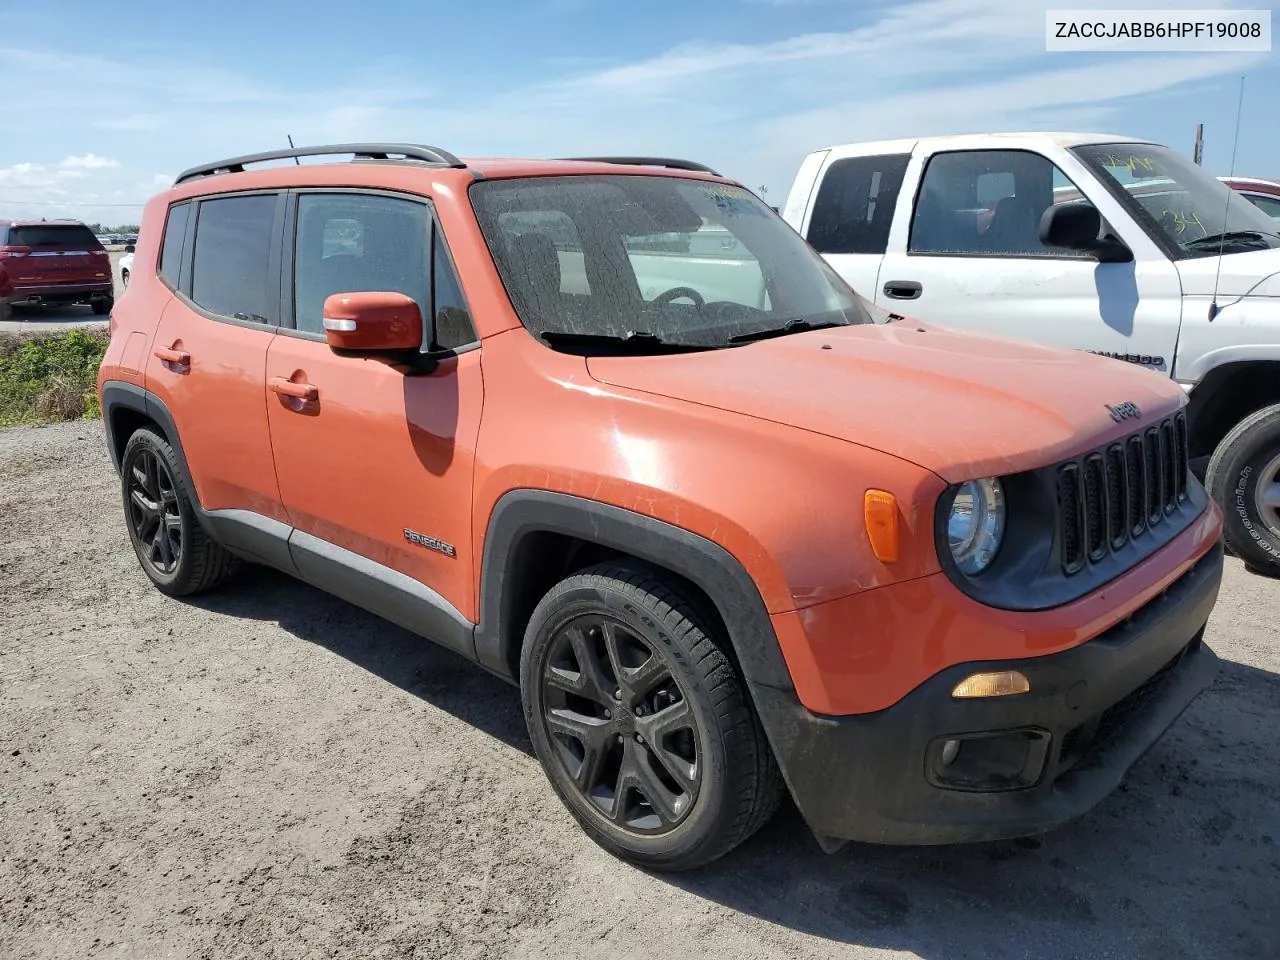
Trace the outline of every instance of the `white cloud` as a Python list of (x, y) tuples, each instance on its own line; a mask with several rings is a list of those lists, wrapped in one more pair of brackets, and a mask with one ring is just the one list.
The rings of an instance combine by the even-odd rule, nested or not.
[(115, 168), (119, 166), (118, 161), (91, 153), (87, 153), (79, 156), (74, 155), (68, 156), (60, 162), (59, 167), (64, 170), (98, 170)]

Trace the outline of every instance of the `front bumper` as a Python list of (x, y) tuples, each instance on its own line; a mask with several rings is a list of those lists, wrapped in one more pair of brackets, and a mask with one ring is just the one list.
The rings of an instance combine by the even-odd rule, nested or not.
[[(938, 673), (894, 705), (874, 713), (828, 718), (808, 712), (792, 693), (757, 686), (753, 692), (794, 799), (812, 830), (824, 842), (847, 840), (896, 844), (932, 844), (1001, 839), (1043, 833), (1092, 809), (1117, 787), (1128, 770), (1213, 680), (1219, 660), (1201, 638), (1218, 594), (1223, 568), (1223, 548), (1218, 544), (1164, 591), (1111, 630), (1065, 652), (1023, 659), (961, 664)], [(1019, 669), (1030, 680), (1030, 693), (982, 700), (953, 700), (954, 686), (975, 671)], [(959, 757), (978, 756), (978, 770), (998, 769), (1000, 780), (968, 778), (961, 786), (941, 758), (948, 739), (960, 740)]]

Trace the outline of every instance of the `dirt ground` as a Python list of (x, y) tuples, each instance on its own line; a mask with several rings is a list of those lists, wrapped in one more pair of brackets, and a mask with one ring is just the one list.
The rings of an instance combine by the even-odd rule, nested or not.
[(1226, 661), (1220, 677), (1133, 771), (1122, 789), (1088, 817), (1038, 841), (925, 850), (849, 846), (831, 857), (821, 853), (789, 806), (750, 843), (703, 873), (676, 879), (650, 875), (614, 861), (587, 840), (556, 801), (531, 754), (515, 691), (449, 653), (281, 575), (249, 568), (228, 591), (191, 603), (168, 600), (149, 587), (131, 554), (99, 423), (0, 431), (0, 958), (39, 958), (502, 958), (859, 957), (980, 958), (1280, 958), (1280, 637), (1280, 583), (1249, 575), (1232, 559), (1209, 639)]

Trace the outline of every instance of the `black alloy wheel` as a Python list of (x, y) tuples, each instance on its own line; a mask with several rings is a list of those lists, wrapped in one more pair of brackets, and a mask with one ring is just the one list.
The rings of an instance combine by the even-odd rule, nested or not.
[(133, 459), (127, 479), (129, 518), (135, 542), (140, 545), (139, 558), (162, 576), (171, 576), (177, 569), (182, 558), (183, 542), (182, 531), (183, 525), (176, 486), (171, 471), (154, 450), (143, 450)]
[(635, 834), (654, 835), (668, 832), (682, 821), (696, 801), (701, 779), (698, 724), (685, 696), (661, 655), (625, 624), (604, 614), (576, 617), (556, 631), (543, 670), (543, 717), (561, 764), (579, 792), (604, 818)]
[(725, 854), (759, 830), (775, 811), (783, 793), (780, 773), (744, 683), (733, 662), (730, 644), (713, 606), (659, 569), (628, 558), (599, 563), (560, 580), (536, 605), (525, 631), (519, 673), (526, 720), (534, 751), (554, 790), (587, 835), (611, 854), (650, 869), (677, 871), (698, 868)]

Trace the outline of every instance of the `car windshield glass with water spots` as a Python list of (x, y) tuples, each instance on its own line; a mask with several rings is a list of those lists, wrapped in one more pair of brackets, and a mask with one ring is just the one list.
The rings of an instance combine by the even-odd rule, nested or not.
[[(770, 209), (746, 189), (722, 183), (671, 177), (617, 175), (609, 176), (563, 176), (477, 182), (470, 189), (472, 202), (490, 251), (516, 311), (527, 330), (560, 349), (607, 350), (604, 340), (643, 333), (645, 338), (630, 338), (628, 352), (644, 352), (642, 343), (707, 347), (724, 347), (734, 338), (788, 326), (795, 332), (821, 325), (873, 322), (857, 297), (824, 261)], [(555, 333), (592, 336), (556, 338)]]
[(1165, 147), (1139, 143), (1111, 143), (1076, 147), (1074, 151), (1150, 232), (1175, 246), (1180, 257), (1214, 256), (1219, 254), (1280, 247), (1276, 222), (1247, 200), (1190, 160)]

